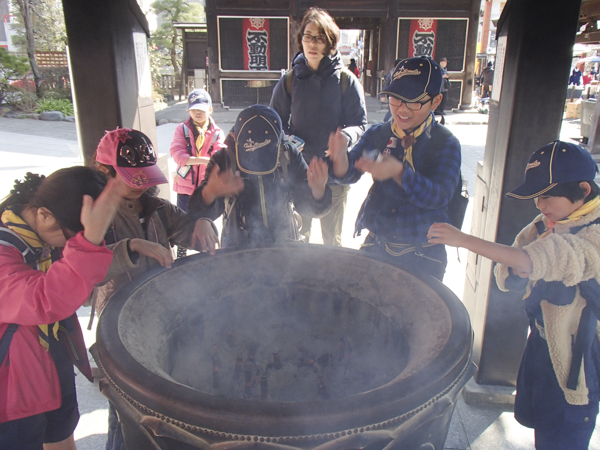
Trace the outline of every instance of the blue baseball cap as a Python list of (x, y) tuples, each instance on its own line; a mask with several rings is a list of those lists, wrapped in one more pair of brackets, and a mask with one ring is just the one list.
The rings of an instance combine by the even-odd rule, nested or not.
[(283, 136), (281, 119), (277, 112), (267, 106), (258, 104), (249, 107), (240, 112), (232, 131), (235, 139), (236, 156), (239, 169), (246, 173), (256, 175), (264, 175), (274, 172), (279, 162), (279, 147)]
[(196, 109), (204, 111), (208, 111), (212, 105), (212, 101), (210, 96), (205, 90), (201, 89), (195, 89), (189, 94), (188, 98), (188, 102), (187, 111), (191, 110)]
[(519, 199), (530, 199), (542, 195), (557, 185), (562, 183), (582, 181), (593, 181), (598, 171), (596, 163), (588, 151), (582, 147), (574, 144), (557, 140), (542, 147), (533, 153), (527, 165), (525, 173), (525, 182), (505, 195)]
[(391, 83), (380, 93), (390, 95), (406, 102), (416, 102), (421, 100), (428, 95), (434, 97), (440, 94), (442, 79), (442, 74), (439, 65), (429, 57), (421, 56), (402, 60), (396, 66), (392, 74)]

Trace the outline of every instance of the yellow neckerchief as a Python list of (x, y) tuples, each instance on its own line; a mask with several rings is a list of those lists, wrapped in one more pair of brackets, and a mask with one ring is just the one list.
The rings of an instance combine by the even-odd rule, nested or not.
[(404, 155), (403, 162), (408, 162), (414, 171), (415, 170), (413, 162), (412, 153), (412, 147), (417, 138), (429, 127), (430, 127), (433, 121), (433, 114), (430, 114), (428, 118), (418, 127), (414, 131), (408, 135), (401, 129), (397, 126), (395, 121), (392, 122), (392, 130), (395, 135), (401, 140), (404, 151)]
[[(25, 221), (11, 210), (7, 209), (2, 213), (1, 220), (7, 228), (14, 232), (34, 250), (36, 254), (40, 256), (37, 262), (37, 269), (42, 271), (47, 272), (52, 262), (51, 253), (54, 248), (44, 243)], [(39, 330), (38, 332), (40, 344), (48, 351), (49, 349), (49, 343), (48, 339), (49, 333), (49, 324), (38, 325)], [(57, 340), (58, 338), (57, 334), (59, 327), (59, 321), (52, 324), (52, 332)]]
[(567, 218), (560, 220), (555, 223), (553, 222), (548, 222), (548, 229), (543, 232), (539, 237), (540, 238), (546, 237), (548, 234), (552, 233), (554, 227), (556, 223), (562, 224), (568, 223), (575, 220), (579, 219), (584, 216), (588, 214), (599, 206), (600, 206), (600, 198), (598, 196), (584, 204), (579, 208), (570, 214)]
[[(556, 223), (563, 224), (579, 219), (584, 216), (588, 214), (600, 205), (600, 198), (597, 197), (584, 204), (579, 208), (570, 214), (567, 218), (560, 220), (556, 222), (548, 222), (548, 227), (543, 233), (539, 235), (538, 239), (542, 239), (553, 233), (553, 230)], [(533, 281), (529, 280), (528, 285), (527, 283), (524, 299), (528, 298), (531, 293), (531, 291), (536, 284), (537, 281)]]
[(195, 125), (197, 132), (198, 130), (198, 136), (196, 140), (196, 143), (197, 157), (201, 156), (201, 150), (204, 143), (206, 131), (208, 130), (210, 119), (208, 118), (203, 126), (198, 125), (195, 121), (193, 121), (194, 127)]

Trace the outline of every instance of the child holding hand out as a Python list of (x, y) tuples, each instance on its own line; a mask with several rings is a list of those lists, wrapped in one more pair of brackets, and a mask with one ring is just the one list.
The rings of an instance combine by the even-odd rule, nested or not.
[(494, 271), (499, 289), (505, 291), (526, 288), (524, 306), (531, 328), (518, 374), (514, 416), (520, 424), (535, 429), (536, 449), (587, 449), (596, 421), (600, 396), (600, 343), (596, 332), (600, 311), (600, 190), (594, 181), (597, 171), (596, 163), (588, 152), (580, 146), (555, 140), (536, 151), (527, 164), (524, 183), (506, 195), (519, 199), (534, 199), (541, 214), (518, 234), (513, 245), (508, 246), (486, 241), (466, 234), (446, 223), (434, 223), (428, 231), (428, 242), (466, 248), (498, 263)]

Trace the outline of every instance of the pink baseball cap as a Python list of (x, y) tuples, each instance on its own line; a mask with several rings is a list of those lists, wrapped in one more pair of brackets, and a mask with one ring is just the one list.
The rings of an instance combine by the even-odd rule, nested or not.
[(130, 187), (137, 189), (141, 189), (169, 182), (157, 165), (157, 155), (150, 139), (141, 131), (125, 128), (119, 128), (105, 133), (98, 146), (95, 159), (99, 163), (112, 166)]

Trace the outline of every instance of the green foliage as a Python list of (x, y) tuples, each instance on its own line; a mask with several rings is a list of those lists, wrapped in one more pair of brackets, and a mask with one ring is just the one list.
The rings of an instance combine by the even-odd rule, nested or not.
[(182, 48), (181, 36), (177, 32), (173, 25), (174, 22), (206, 23), (206, 18), (204, 8), (200, 3), (194, 3), (189, 0), (156, 0), (151, 4), (151, 8), (154, 13), (162, 19), (162, 25), (156, 29), (151, 38), (151, 45), (159, 49), (160, 53), (159, 59), (161, 65), (172, 65), (175, 73), (178, 74), (182, 56), (181, 52)]
[[(27, 0), (31, 13), (31, 21), (35, 43), (35, 51), (64, 51), (67, 41), (62, 4), (61, 0)], [(27, 48), (26, 33), (23, 19), (16, 1), (13, 5), (12, 12), (15, 22), (10, 24), (17, 34), (13, 38), (13, 42), (21, 51), (25, 52)]]
[(10, 103), (13, 100), (20, 100), (18, 93), (15, 98), (14, 96), (16, 89), (10, 85), (11, 81), (16, 81), (21, 78), (31, 69), (27, 58), (23, 57), (18, 57), (10, 53), (5, 48), (0, 48), (0, 104)]
[(50, 111), (58, 111), (62, 112), (66, 116), (70, 116), (74, 115), (73, 105), (68, 99), (45, 98), (38, 101), (36, 106), (35, 112), (40, 113)]
[(4, 48), (0, 48), (0, 76), (3, 78), (10, 79), (19, 78), (25, 75), (30, 70), (30, 66), (27, 57), (19, 57), (10, 53)]

